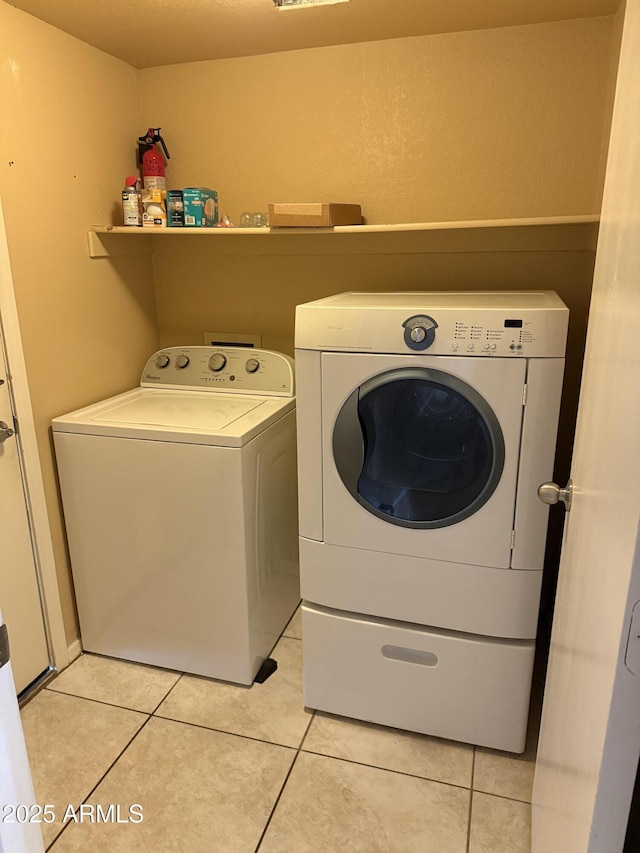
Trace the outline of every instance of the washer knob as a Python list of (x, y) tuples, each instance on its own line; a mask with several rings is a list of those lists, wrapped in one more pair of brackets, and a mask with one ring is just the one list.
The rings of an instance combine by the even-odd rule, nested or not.
[(259, 360), (255, 358), (251, 358), (247, 360), (245, 367), (248, 373), (252, 374), (258, 371), (259, 367)]
[(214, 353), (210, 358), (208, 364), (211, 371), (217, 372), (221, 370), (226, 366), (227, 360), (225, 356), (221, 353)]
[(170, 364), (170, 359), (168, 355), (164, 354), (161, 354), (156, 357), (155, 362), (156, 367), (160, 369), (166, 368)]
[(427, 332), (425, 328), (421, 326), (417, 326), (412, 328), (410, 334), (411, 340), (417, 343), (422, 343), (425, 339), (427, 335)]
[(176, 359), (175, 365), (179, 369), (184, 369), (188, 365), (190, 360), (187, 355), (181, 354)]

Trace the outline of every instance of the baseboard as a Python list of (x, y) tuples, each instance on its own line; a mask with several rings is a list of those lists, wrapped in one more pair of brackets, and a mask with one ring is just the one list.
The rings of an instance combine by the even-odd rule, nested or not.
[(81, 641), (82, 640), (78, 639), (69, 645), (67, 650), (69, 658), (69, 664), (73, 662), (77, 658), (81, 655), (82, 651), (82, 646)]

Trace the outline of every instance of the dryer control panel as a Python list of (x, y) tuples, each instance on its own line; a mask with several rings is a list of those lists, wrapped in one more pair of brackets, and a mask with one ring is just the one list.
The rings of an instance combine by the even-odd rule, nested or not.
[(483, 292), (434, 292), (346, 293), (298, 306), (296, 313), (296, 349), (410, 354), (519, 357), (564, 357), (569, 313), (568, 309), (557, 295), (550, 291)]
[(203, 391), (210, 390), (249, 394), (291, 397), (295, 395), (294, 360), (284, 354), (272, 351), (242, 347), (225, 347), (193, 346), (189, 347), (171, 347), (160, 350), (150, 357), (142, 373), (141, 387), (153, 387)]

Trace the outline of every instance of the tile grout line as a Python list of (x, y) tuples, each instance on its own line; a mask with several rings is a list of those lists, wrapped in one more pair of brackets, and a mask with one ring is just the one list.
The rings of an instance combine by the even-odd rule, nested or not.
[(280, 790), (276, 798), (254, 851), (254, 853), (258, 853), (272, 819), (282, 796), (299, 755), (302, 750), (302, 746), (305, 740), (310, 727), (315, 717), (316, 712), (314, 709), (309, 722), (302, 737), (290, 767), (286, 775)]
[(474, 783), (476, 755), (476, 748), (475, 745), (473, 751), (471, 781), (468, 814), (468, 827), (467, 838), (466, 853), (470, 853), (472, 819), (472, 813), (474, 789)]
[(532, 805), (531, 800), (525, 800), (500, 794), (484, 791), (477, 789), (472, 789), (474, 793), (493, 798), (505, 800), (511, 802), (517, 803), (531, 807)]
[(173, 717), (158, 715), (154, 712), (153, 717), (158, 720), (163, 720), (176, 723), (205, 731), (209, 731), (248, 740), (255, 742), (286, 749), (294, 750), (298, 749), (294, 745), (281, 743), (264, 739), (249, 735), (230, 731), (198, 723), (183, 720)]
[(447, 786), (466, 791), (471, 791), (470, 785), (468, 786), (420, 775), (382, 766), (343, 757), (301, 748), (306, 754), (313, 755), (360, 766), (405, 776), (414, 779)]
[[(147, 714), (147, 718), (137, 731), (134, 734), (94, 785), (86, 795), (82, 799), (78, 806), (74, 811), (77, 812), (81, 805), (85, 804), (87, 800), (94, 792), (133, 742), (147, 725), (152, 716)], [(56, 843), (61, 836), (74, 821), (70, 821), (65, 825), (55, 837), (47, 848), (47, 852), (55, 842)]]
[[(169, 695), (181, 679), (183, 672), (167, 692), (157, 705), (152, 713), (147, 713), (147, 718), (119, 753), (113, 761), (91, 789), (82, 799), (75, 812), (80, 808), (95, 791), (138, 736), (147, 725), (152, 718), (155, 712)], [(49, 851), (54, 844), (59, 840), (62, 835), (73, 822), (70, 821), (58, 832), (47, 847), (45, 851)], [(107, 703), (102, 703), (97, 700), (88, 700), (108, 705), (111, 707), (123, 707)], [(134, 709), (122, 708), (124, 710), (132, 710)], [(62, 691), (51, 691), (59, 693)], [(62, 694), (65, 695), (75, 695), (73, 694)], [(84, 697), (74, 697), (77, 698), (86, 698)], [(137, 711), (137, 713), (146, 713)]]
[(150, 711), (146, 710), (143, 711), (138, 708), (134, 708), (129, 706), (81, 695), (77, 693), (73, 693), (48, 687), (44, 689), (59, 695), (68, 696), (111, 707), (129, 711), (136, 713), (140, 713), (148, 715), (153, 715), (159, 706), (173, 689), (180, 679), (181, 675), (176, 682), (169, 689), (167, 693), (154, 709)]

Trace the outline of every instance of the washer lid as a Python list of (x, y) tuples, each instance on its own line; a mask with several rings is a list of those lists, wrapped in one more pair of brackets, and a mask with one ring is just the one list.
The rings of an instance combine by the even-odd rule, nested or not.
[(123, 400), (104, 412), (94, 416), (91, 420), (106, 423), (125, 425), (135, 424), (156, 427), (173, 427), (178, 429), (201, 430), (212, 432), (223, 430), (235, 421), (264, 404), (264, 400), (253, 398), (240, 398), (222, 394), (210, 393), (197, 393), (156, 390), (150, 394), (143, 394), (133, 399)]
[(142, 388), (138, 388), (52, 420), (53, 432), (60, 432), (223, 446), (241, 447), (296, 406), (294, 398), (267, 397), (228, 394), (223, 392), (201, 392)]

